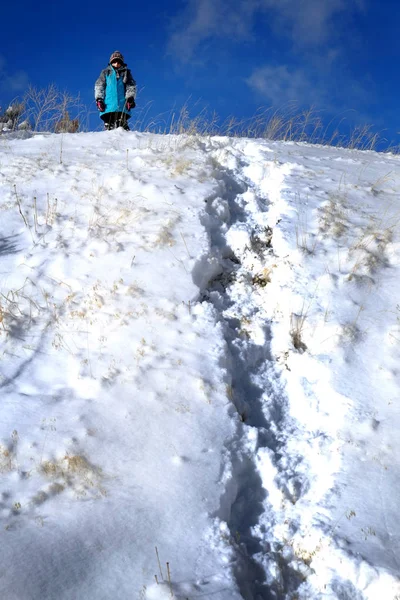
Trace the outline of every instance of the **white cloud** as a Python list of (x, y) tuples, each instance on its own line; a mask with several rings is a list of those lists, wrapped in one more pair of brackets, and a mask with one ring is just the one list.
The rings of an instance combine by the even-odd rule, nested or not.
[[(295, 110), (308, 107), (314, 107), (316, 113), (320, 110), (335, 115), (343, 113), (342, 118), (368, 122), (368, 106), (376, 101), (375, 89), (373, 83), (366, 78), (356, 81), (344, 73), (333, 77), (329, 69), (325, 72), (318, 67), (292, 68), (286, 65), (266, 65), (254, 69), (252, 73), (245, 81), (261, 102), (279, 109), (291, 106)], [(350, 114), (350, 108), (357, 106), (357, 113)]]
[(333, 22), (333, 18), (337, 15), (349, 16), (356, 12), (364, 9), (364, 0), (301, 0), (260, 0), (260, 4), (263, 9), (271, 12), (273, 27), (278, 33), (287, 35), (296, 43), (303, 46), (313, 46), (322, 44), (337, 37)]
[(215, 37), (234, 37), (238, 39), (246, 38), (251, 32), (255, 7), (259, 0), (239, 0), (240, 10), (236, 9), (228, 0), (187, 0), (186, 9), (174, 20), (171, 34), (168, 45), (170, 52), (178, 56), (184, 61), (190, 59), (202, 41)]
[(289, 37), (297, 46), (308, 47), (320, 45), (337, 38), (332, 19), (338, 14), (347, 17), (364, 8), (364, 0), (199, 0), (187, 0), (186, 8), (177, 16), (172, 24), (172, 31), (169, 42), (169, 51), (178, 56), (184, 61), (190, 59), (203, 41), (217, 37), (228, 37), (232, 40), (240, 40), (250, 37), (254, 30), (255, 19), (262, 15), (266, 16), (263, 21), (265, 28), (271, 28), (279, 35)]
[(13, 73), (12, 68), (8, 69), (7, 66), (7, 62), (4, 56), (0, 55), (0, 91), (2, 92), (14, 94), (25, 91), (29, 84), (29, 79), (27, 73), (21, 70), (14, 72)]
[(295, 70), (291, 70), (285, 65), (279, 66), (266, 66), (255, 69), (246, 82), (259, 96), (268, 101), (275, 106), (282, 106), (289, 103), (306, 104), (310, 105), (320, 103), (323, 98), (323, 94), (321, 90), (304, 70), (300, 69)]

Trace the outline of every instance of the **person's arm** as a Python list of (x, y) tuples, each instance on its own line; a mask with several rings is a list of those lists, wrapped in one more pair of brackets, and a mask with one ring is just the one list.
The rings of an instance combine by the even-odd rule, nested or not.
[(136, 96), (137, 89), (136, 82), (133, 78), (130, 70), (128, 68), (127, 73), (127, 78), (125, 92), (125, 98), (128, 99), (134, 98), (132, 99), (135, 100)]
[(105, 96), (106, 80), (105, 70), (103, 70), (97, 80), (96, 79), (94, 90), (95, 100), (104, 100)]

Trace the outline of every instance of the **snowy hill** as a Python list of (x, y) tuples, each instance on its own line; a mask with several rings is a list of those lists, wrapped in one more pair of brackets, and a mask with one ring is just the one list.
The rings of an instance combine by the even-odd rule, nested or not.
[(121, 131), (0, 139), (0, 425), (2, 556), (0, 574), (0, 597), (9, 600), (125, 600), (129, 599), (296, 600), (394, 600), (400, 598), (400, 536), (399, 369), (400, 347), (400, 157), (298, 144), (235, 139), (138, 134)]

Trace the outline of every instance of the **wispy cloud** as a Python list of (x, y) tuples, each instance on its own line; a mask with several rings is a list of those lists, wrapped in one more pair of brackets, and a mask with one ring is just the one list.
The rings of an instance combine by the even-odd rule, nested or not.
[(356, 12), (364, 10), (364, 0), (305, 0), (301, 1), (295, 0), (260, 0), (260, 8), (271, 13), (273, 27), (278, 34), (287, 36), (297, 45), (308, 47), (320, 45), (337, 39), (334, 18), (339, 15), (344, 18), (348, 18)]
[(7, 62), (4, 56), (0, 55), (0, 92), (5, 93), (9, 96), (11, 94), (17, 94), (26, 90), (29, 84), (29, 79), (28, 75), (25, 71), (21, 70), (13, 72), (11, 68), (8, 70)]
[(254, 70), (250, 77), (246, 79), (246, 83), (264, 100), (268, 100), (273, 106), (281, 106), (288, 103), (293, 102), (301, 104), (307, 104), (320, 103), (323, 99), (324, 95), (321, 88), (317, 87), (309, 74), (302, 69), (289, 69), (286, 65), (272, 66), (267, 65)]
[(216, 37), (232, 37), (241, 40), (249, 36), (252, 29), (254, 13), (259, 0), (239, 0), (239, 11), (234, 5), (236, 1), (222, 0), (187, 0), (186, 6), (182, 13), (176, 16), (172, 23), (168, 48), (170, 52), (184, 61), (190, 60), (200, 44), (204, 41)]
[[(320, 109), (326, 114), (337, 116), (341, 114), (343, 119), (358, 122), (371, 122), (370, 109), (376, 100), (376, 91), (374, 83), (367, 77), (355, 81), (344, 73), (333, 77), (329, 67), (324, 73), (319, 64), (317, 68), (307, 66), (295, 68), (284, 65), (265, 65), (254, 69), (249, 77), (244, 80), (261, 103), (280, 108), (290, 105), (295, 106), (299, 109), (313, 107), (317, 113)], [(357, 106), (357, 111), (352, 109)]]
[(365, 0), (295, 0), (187, 0), (184, 10), (172, 21), (168, 50), (183, 61), (187, 61), (191, 59), (202, 42), (215, 38), (227, 37), (232, 41), (239, 41), (251, 37), (254, 31), (256, 17), (264, 16), (262, 23), (266, 31), (270, 29), (280, 36), (289, 37), (294, 45), (308, 48), (329, 42), (334, 42), (337, 37), (334, 24), (335, 17), (339, 15), (344, 19), (363, 9)]

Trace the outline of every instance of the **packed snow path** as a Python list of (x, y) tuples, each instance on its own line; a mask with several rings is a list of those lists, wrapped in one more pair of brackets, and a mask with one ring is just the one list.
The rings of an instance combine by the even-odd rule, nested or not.
[(165, 598), (231, 600), (400, 599), (400, 539), (396, 500), (400, 497), (400, 469), (397, 440), (400, 423), (398, 366), (400, 341), (399, 274), (400, 163), (397, 157), (288, 143), (127, 133), (120, 130), (95, 134), (41, 135), (23, 139), (0, 136), (0, 252), (1, 434), (0, 443), (2, 546), (0, 596), (12, 600)]

